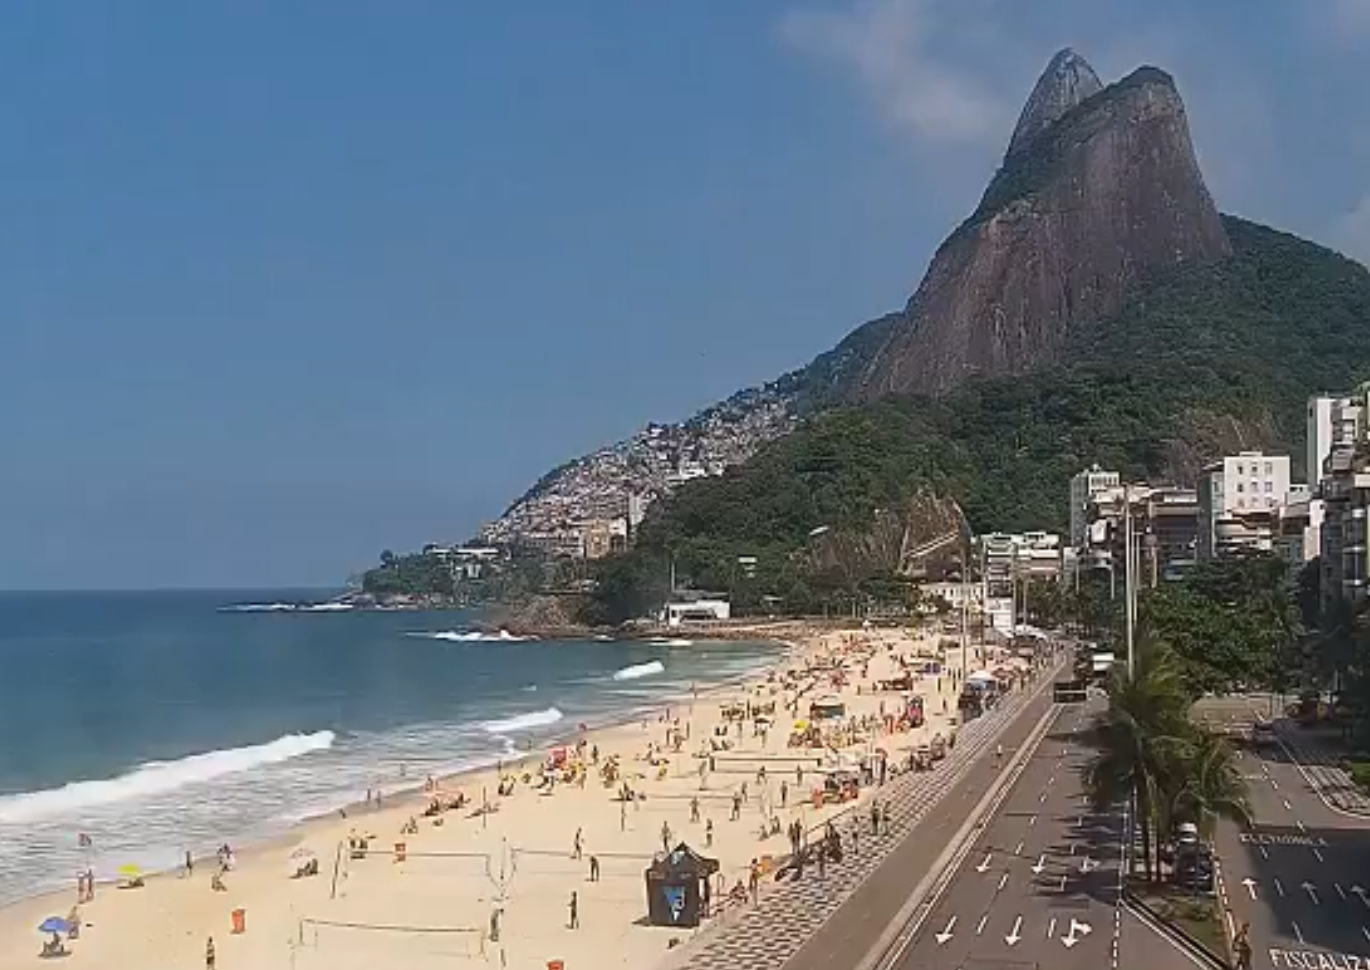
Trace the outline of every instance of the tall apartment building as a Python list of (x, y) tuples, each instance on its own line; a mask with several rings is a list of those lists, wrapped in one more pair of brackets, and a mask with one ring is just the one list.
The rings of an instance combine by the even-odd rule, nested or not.
[(1258, 451), (1246, 451), (1234, 456), (1227, 456), (1205, 467), (1199, 479), (1199, 527), (1197, 539), (1198, 558), (1206, 560), (1247, 551), (1269, 551), (1273, 549), (1280, 511), (1288, 502), (1290, 487), (1290, 460), (1288, 455), (1268, 455)]
[(1328, 458), (1326, 475), (1321, 483), (1324, 507), (1321, 541), (1321, 595), (1324, 607), (1338, 597), (1356, 606), (1366, 597), (1366, 583), (1370, 565), (1367, 555), (1367, 512), (1370, 508), (1370, 451), (1362, 447), (1357, 449), (1335, 448)]
[(1306, 465), (1305, 473), (1312, 490), (1316, 494), (1316, 485), (1323, 478), (1325, 461), (1335, 448), (1352, 447), (1362, 436), (1367, 387), (1363, 386), (1352, 394), (1324, 394), (1310, 397), (1307, 410)]
[(1118, 472), (1102, 470), (1098, 464), (1093, 464), (1090, 468), (1083, 470), (1072, 477), (1070, 484), (1070, 545), (1077, 549), (1086, 545), (1089, 522), (1089, 510), (1091, 501), (1100, 493), (1119, 485), (1120, 477)]
[(1079, 569), (1112, 569), (1124, 562), (1124, 503), (1129, 501), (1131, 525), (1138, 550), (1138, 563), (1142, 573), (1141, 582), (1153, 586), (1161, 579), (1178, 575), (1195, 560), (1199, 528), (1199, 502), (1195, 490), (1178, 486), (1134, 484), (1103, 489), (1092, 496), (1087, 511), (1088, 523), (1086, 541), (1077, 560)]

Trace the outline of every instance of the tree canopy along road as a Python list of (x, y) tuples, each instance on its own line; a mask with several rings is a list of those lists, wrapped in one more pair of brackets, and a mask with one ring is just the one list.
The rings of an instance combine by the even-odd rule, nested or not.
[[(1249, 922), (1253, 970), (1370, 970), (1370, 822), (1329, 806), (1277, 732), (1264, 745), (1246, 747), (1239, 762), (1248, 785), (1253, 824), (1245, 830), (1231, 823), (1220, 823), (1215, 837), (1231, 931)], [(1231, 698), (1204, 702), (1199, 709), (1210, 721), (1229, 726), (1240, 737), (1248, 724), (1269, 711), (1266, 701)]]

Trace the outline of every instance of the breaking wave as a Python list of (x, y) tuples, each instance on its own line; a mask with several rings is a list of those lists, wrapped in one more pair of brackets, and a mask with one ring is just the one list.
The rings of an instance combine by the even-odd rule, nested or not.
[(549, 726), (558, 722), (563, 718), (562, 712), (553, 706), (542, 710), (484, 722), (481, 726), (484, 731), (494, 734), (507, 734)]
[(288, 734), (268, 743), (187, 756), (171, 762), (147, 762), (127, 773), (111, 779), (72, 782), (58, 788), (0, 797), (0, 823), (30, 823), (54, 816), (171, 792), (189, 785), (206, 782), (227, 775), (282, 762), (332, 747), (335, 739), (334, 731), (325, 730), (306, 734)]
[(535, 640), (536, 637), (511, 634), (506, 630), (502, 629), (495, 633), (490, 633), (482, 631), (451, 631), (421, 632), (408, 634), (414, 637), (452, 642), (521, 642)]
[(616, 671), (612, 676), (613, 681), (623, 681), (634, 680), (665, 672), (665, 665), (660, 660), (654, 660), (645, 663), (628, 666)]

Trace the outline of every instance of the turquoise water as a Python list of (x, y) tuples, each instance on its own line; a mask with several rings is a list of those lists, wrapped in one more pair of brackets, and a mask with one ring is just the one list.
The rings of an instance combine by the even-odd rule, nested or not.
[[(367, 789), (413, 787), (426, 775), (491, 764), (525, 746), (545, 744), (586, 724), (625, 718), (701, 687), (759, 670), (775, 656), (773, 648), (757, 644), (521, 641), (478, 638), (463, 613), (300, 611), (280, 609), (306, 594), (176, 593), (0, 594), (0, 902), (71, 883), (73, 873), (88, 863), (104, 878), (125, 862), (158, 869), (175, 865), (187, 849), (199, 853), (279, 834), (296, 821), (360, 800)], [(93, 847), (78, 845), (83, 832)]]

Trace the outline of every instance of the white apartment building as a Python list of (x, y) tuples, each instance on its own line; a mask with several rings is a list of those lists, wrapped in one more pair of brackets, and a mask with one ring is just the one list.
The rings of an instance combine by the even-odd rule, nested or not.
[(1313, 491), (1317, 492), (1317, 484), (1324, 478), (1326, 460), (1334, 449), (1351, 447), (1362, 437), (1367, 387), (1363, 385), (1353, 394), (1323, 394), (1309, 398), (1307, 412), (1306, 465), (1305, 473)]
[(1070, 545), (1075, 548), (1079, 548), (1087, 544), (1089, 521), (1089, 507), (1091, 502), (1099, 493), (1118, 486), (1120, 482), (1119, 472), (1102, 470), (1097, 463), (1072, 477), (1070, 485)]
[(1258, 451), (1245, 451), (1233, 456), (1227, 456), (1205, 467), (1199, 479), (1199, 524), (1197, 550), (1199, 559), (1209, 559), (1244, 549), (1268, 550), (1272, 548), (1280, 509), (1288, 504), (1290, 488), (1290, 459), (1288, 455), (1268, 455)]

